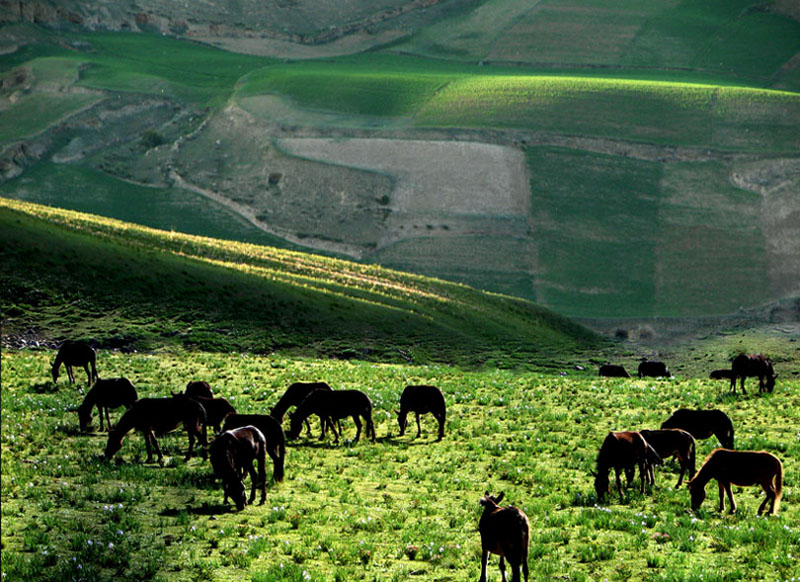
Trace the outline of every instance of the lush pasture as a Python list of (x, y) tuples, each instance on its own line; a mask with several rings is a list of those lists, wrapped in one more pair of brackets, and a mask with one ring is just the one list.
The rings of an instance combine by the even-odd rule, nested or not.
[[(127, 376), (144, 396), (166, 396), (192, 379), (207, 380), (242, 412), (265, 412), (291, 381), (325, 379), (336, 389), (358, 388), (373, 399), (379, 442), (335, 445), (302, 438), (288, 449), (286, 481), (269, 485), (267, 504), (235, 512), (221, 504), (222, 492), (206, 461), (182, 461), (187, 439), (182, 433), (160, 439), (168, 457), (164, 466), (143, 466), (144, 446), (141, 435), (131, 434), (110, 464), (98, 460), (106, 442), (102, 434), (79, 435), (74, 411), (86, 390), (84, 385), (51, 384), (48, 367), (53, 351), (4, 351), (2, 357), (2, 571), (6, 580), (405, 580), (415, 576), (429, 580), (473, 580), (479, 573), (478, 499), (484, 490), (505, 491), (507, 500), (525, 510), (531, 521), (530, 563), (532, 579), (560, 577), (581, 580), (788, 580), (799, 575), (800, 513), (795, 481), (800, 467), (800, 387), (797, 380), (781, 381), (772, 395), (727, 396), (727, 388), (704, 380), (601, 380), (591, 373), (541, 374), (490, 370), (475, 372), (436, 366), (415, 367), (202, 352), (138, 354), (98, 353), (101, 377)], [(717, 514), (715, 484), (708, 485), (708, 498), (697, 515), (690, 513), (687, 489), (673, 489), (678, 474), (672, 462), (658, 472), (656, 489), (643, 498), (631, 488), (621, 504), (615, 494), (608, 505), (597, 506), (590, 475), (597, 449), (607, 431), (657, 426), (677, 406), (717, 407), (729, 413), (736, 428), (737, 448), (770, 450), (785, 462), (784, 499), (777, 517), (755, 517), (761, 493), (754, 488), (733, 488), (740, 508), (735, 516)], [(404, 384), (425, 382), (439, 385), (447, 396), (448, 420), (446, 439), (435, 444), (435, 422), (423, 416), (423, 438), (398, 437), (393, 412)], [(716, 444), (706, 440), (698, 446), (701, 459)], [(491, 563), (490, 580), (499, 580), (496, 557)], [(355, 427), (347, 419), (344, 432), (352, 439)]]

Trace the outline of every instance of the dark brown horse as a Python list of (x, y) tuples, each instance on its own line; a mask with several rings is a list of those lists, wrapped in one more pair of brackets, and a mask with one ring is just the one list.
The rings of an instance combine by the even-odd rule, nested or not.
[(410, 411), (415, 413), (418, 431), (417, 438), (421, 436), (420, 415), (426, 413), (431, 413), (438, 422), (438, 441), (444, 437), (444, 430), (446, 418), (446, 406), (443, 393), (438, 387), (427, 385), (410, 385), (405, 388), (400, 398), (400, 410), (397, 411), (400, 437), (404, 435), (407, 425), (407, 415)]
[(661, 425), (661, 429), (679, 428), (688, 432), (696, 439), (701, 440), (709, 438), (713, 433), (724, 448), (734, 449), (734, 429), (730, 418), (722, 411), (713, 409), (709, 410), (678, 409)]
[(159, 463), (163, 462), (163, 456), (155, 435), (162, 435), (175, 430), (182, 424), (188, 433), (189, 445), (185, 459), (189, 459), (193, 452), (195, 439), (199, 442), (202, 448), (204, 458), (207, 444), (205, 414), (203, 406), (190, 398), (144, 398), (136, 401), (132, 407), (122, 416), (117, 425), (109, 434), (104, 456), (110, 460), (121, 448), (123, 439), (128, 432), (135, 429), (143, 433), (147, 450), (146, 464), (153, 461), (151, 445), (156, 449)]
[(209, 383), (205, 381), (189, 381), (187, 384), (184, 394), (190, 397), (197, 397), (212, 398), (214, 397), (213, 392)]
[(762, 514), (768, 503), (771, 505), (769, 513), (774, 515), (778, 510), (782, 493), (783, 475), (782, 463), (776, 456), (764, 451), (738, 451), (727, 449), (715, 449), (708, 456), (697, 474), (687, 483), (691, 496), (691, 505), (693, 510), (698, 510), (705, 498), (705, 486), (712, 479), (717, 479), (719, 490), (719, 511), (724, 512), (724, 499), (726, 491), (731, 505), (730, 513), (735, 513), (736, 506), (731, 489), (731, 485), (744, 486), (761, 485), (767, 496), (758, 508), (758, 515)]
[(55, 359), (51, 366), (51, 373), (55, 384), (58, 380), (60, 368), (62, 364), (65, 366), (70, 384), (75, 382), (72, 366), (81, 366), (85, 369), (87, 376), (87, 385), (91, 386), (93, 382), (98, 381), (98, 376), (96, 368), (96, 352), (88, 343), (80, 341), (65, 341), (60, 346)]
[(615, 377), (630, 378), (629, 374), (622, 365), (604, 364), (599, 367), (599, 375), (603, 377)]
[(735, 384), (736, 375), (734, 371), (730, 369), (718, 369), (712, 371), (709, 376), (710, 379), (715, 380), (719, 380), (724, 379), (730, 381), (732, 380)]
[(86, 395), (78, 409), (79, 423), (82, 431), (87, 431), (90, 427), (93, 406), (97, 406), (100, 420), (100, 429), (102, 432), (104, 415), (107, 422), (107, 429), (111, 432), (111, 425), (109, 410), (124, 406), (128, 410), (138, 398), (137, 390), (127, 378), (111, 378), (109, 379), (98, 379)]
[(740, 386), (743, 395), (746, 395), (745, 388), (745, 378), (750, 377), (758, 377), (759, 383), (759, 392), (761, 393), (765, 391), (772, 392), (774, 388), (777, 375), (770, 360), (761, 354), (740, 354), (732, 362), (732, 370), (735, 376), (731, 380), (731, 390), (735, 392), (736, 378), (740, 379)]
[[(696, 455), (695, 451), (696, 447), (695, 440), (689, 432), (679, 429), (665, 429), (661, 430), (643, 430), (639, 431), (646, 441), (656, 452), (662, 460), (675, 456), (678, 460), (681, 469), (678, 481), (675, 487), (679, 487), (683, 481), (684, 473), (688, 472), (690, 478), (694, 476), (695, 472)], [(654, 476), (653, 465), (648, 465), (649, 484), (654, 485)]]
[[(245, 426), (222, 432), (209, 446), (210, 459), (215, 475), (222, 479), (224, 492), (224, 503), (231, 497), (239, 511), (243, 510), (248, 502), (252, 504), (255, 498), (256, 486), (261, 490), (260, 504), (264, 505), (266, 498), (266, 479), (265, 470), (266, 442), (264, 436), (259, 429), (253, 426)], [(251, 488), (249, 502), (246, 498), (243, 480), (245, 473), (250, 474)], [(257, 473), (253, 465), (255, 460), (258, 467)]]
[(616, 483), (621, 501), (624, 499), (620, 477), (624, 469), (628, 478), (632, 479), (633, 469), (637, 466), (639, 467), (641, 482), (641, 493), (644, 494), (649, 464), (661, 462), (660, 458), (639, 432), (625, 431), (621, 432), (609, 432), (603, 442), (597, 456), (597, 471), (593, 474), (595, 478), (594, 485), (599, 501), (602, 502), (609, 489), (610, 484), (608, 474), (611, 468), (615, 469)]
[(478, 582), (486, 582), (486, 572), (489, 554), (492, 553), (500, 556), (499, 566), (503, 582), (506, 582), (505, 560), (508, 560), (512, 570), (512, 582), (520, 582), (520, 568), (526, 582), (529, 575), (528, 569), (529, 521), (524, 512), (513, 506), (499, 507), (504, 496), (502, 492), (495, 497), (487, 491), (481, 499), (479, 504), (484, 508), (479, 523), (482, 553), (481, 558), (481, 574)]
[[(316, 390), (303, 400), (291, 416), (290, 430), (287, 436), (290, 440), (298, 437), (302, 427), (302, 423), (311, 415), (338, 420), (349, 416), (353, 418), (357, 428), (357, 433), (354, 442), (359, 441), (362, 425), (360, 417), (365, 418), (367, 437), (371, 436), (371, 440), (375, 442), (375, 431), (372, 419), (372, 404), (368, 396), (362, 392), (357, 390), (328, 391)], [(336, 443), (340, 437), (335, 426), (331, 423), (330, 428), (334, 433)], [(323, 439), (325, 432), (325, 423), (323, 423)]]
[(224, 418), (223, 431), (250, 425), (254, 426), (260, 430), (265, 439), (267, 453), (273, 461), (273, 479), (278, 482), (283, 480), (286, 454), (286, 445), (285, 436), (281, 426), (274, 418), (268, 415), (250, 414), (230, 414)]
[[(312, 392), (316, 390), (332, 391), (331, 387), (325, 382), (297, 382), (290, 385), (270, 412), (270, 416), (276, 419), (279, 423), (283, 423), (283, 418), (289, 408), (293, 406), (297, 406)], [(324, 437), (326, 419), (320, 417), (322, 438)], [(306, 421), (307, 436), (311, 436), (311, 431), (310, 424)]]
[(236, 413), (235, 409), (225, 397), (214, 397), (210, 398), (199, 396), (188, 396), (184, 393), (172, 393), (173, 398), (180, 399), (190, 399), (194, 400), (203, 406), (206, 414), (206, 425), (213, 428), (214, 434), (219, 433), (222, 422), (227, 415)]
[(657, 361), (642, 361), (638, 367), (637, 373), (640, 378), (644, 377), (667, 378), (672, 377), (672, 375), (663, 362)]

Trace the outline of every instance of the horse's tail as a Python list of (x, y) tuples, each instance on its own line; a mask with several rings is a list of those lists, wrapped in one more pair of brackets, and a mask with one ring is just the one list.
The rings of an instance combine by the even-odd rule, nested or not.
[(775, 497), (772, 509), (772, 513), (773, 515), (777, 513), (780, 505), (780, 501), (782, 496), (783, 480), (783, 468), (782, 464), (779, 459), (776, 473), (775, 478)]

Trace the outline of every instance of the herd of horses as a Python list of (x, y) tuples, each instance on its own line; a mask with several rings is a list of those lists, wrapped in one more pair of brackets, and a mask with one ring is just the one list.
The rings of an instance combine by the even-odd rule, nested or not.
[[(223, 504), (230, 498), (240, 511), (253, 502), (258, 488), (262, 505), (266, 498), (266, 455), (273, 460), (273, 479), (281, 482), (285, 473), (286, 439), (297, 439), (304, 425), (311, 436), (310, 417), (319, 417), (321, 440), (330, 429), (337, 443), (341, 434), (341, 419), (352, 417), (357, 430), (353, 443), (359, 440), (364, 424), (367, 437), (376, 442), (370, 397), (358, 390), (333, 390), (326, 382), (298, 382), (290, 385), (268, 414), (239, 414), (226, 398), (215, 397), (208, 382), (190, 381), (184, 391), (165, 398), (140, 398), (133, 384), (125, 378), (102, 379), (97, 376), (95, 350), (84, 342), (65, 342), (60, 348), (50, 370), (56, 383), (61, 365), (66, 367), (69, 380), (74, 383), (73, 366), (84, 366), (90, 388), (78, 410), (81, 431), (89, 430), (93, 407), (97, 407), (102, 431), (104, 417), (109, 435), (103, 457), (110, 460), (122, 447), (124, 437), (133, 429), (144, 434), (148, 463), (153, 462), (154, 451), (160, 464), (164, 459), (156, 437), (183, 426), (190, 439), (185, 459), (192, 457), (197, 442), (204, 460), (207, 454), (215, 474), (223, 483)], [(677, 410), (655, 430), (609, 432), (603, 441), (597, 454), (594, 487), (600, 503), (610, 491), (609, 471), (614, 470), (620, 501), (624, 500), (621, 476), (623, 472), (630, 487), (639, 468), (641, 493), (655, 484), (654, 467), (675, 456), (681, 468), (676, 489), (687, 474), (692, 510), (698, 510), (705, 498), (705, 487), (712, 478), (718, 482), (721, 513), (727, 493), (731, 513), (737, 509), (730, 486), (760, 485), (767, 495), (757, 511), (759, 515), (769, 507), (769, 514), (777, 513), (782, 493), (783, 471), (781, 460), (766, 451), (739, 451), (734, 448), (734, 427), (729, 417), (720, 410), (694, 410), (684, 408)], [(527, 563), (529, 523), (526, 515), (515, 506), (499, 506), (503, 493), (493, 496), (488, 492), (479, 500), (484, 509), (479, 522), (482, 549), (480, 582), (486, 581), (486, 564), (490, 553), (500, 555), (500, 570), (505, 581), (505, 560), (512, 566), (512, 581), (529, 580)], [(438, 423), (437, 441), (444, 438), (446, 411), (445, 397), (438, 387), (427, 385), (406, 386), (400, 397), (400, 409), (396, 411), (400, 437), (406, 433), (408, 413), (415, 412), (418, 438), (421, 434), (420, 414), (431, 413)], [(744, 395), (744, 379), (758, 376), (760, 392), (774, 390), (776, 374), (770, 360), (761, 355), (741, 355), (734, 359), (730, 370), (714, 370), (711, 379), (729, 379), (733, 391), (738, 379)], [(715, 435), (722, 448), (714, 449), (696, 472), (696, 439), (705, 439)], [(667, 377), (672, 376), (662, 362), (643, 361), (638, 368), (639, 377)], [(600, 367), (600, 376), (630, 377), (622, 366), (607, 364)], [(113, 428), (108, 410), (124, 406), (126, 410)], [(288, 433), (282, 429), (284, 417), (293, 406)], [(249, 499), (243, 481), (249, 474), (251, 485)], [(208, 444), (207, 427), (214, 429), (215, 439)]]

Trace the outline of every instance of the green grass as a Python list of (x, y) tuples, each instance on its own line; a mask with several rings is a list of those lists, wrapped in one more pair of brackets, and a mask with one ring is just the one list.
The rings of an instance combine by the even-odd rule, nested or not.
[[(777, 390), (769, 396), (730, 397), (718, 383), (681, 377), (670, 381), (598, 379), (593, 372), (566, 376), (493, 370), (469, 371), (443, 366), (412, 366), (205, 352), (163, 351), (146, 355), (99, 351), (98, 364), (102, 376), (131, 378), (142, 396), (166, 396), (192, 379), (206, 379), (241, 412), (264, 412), (291, 381), (325, 378), (336, 389), (363, 389), (373, 401), (379, 442), (335, 445), (302, 438), (288, 448), (286, 481), (268, 486), (267, 503), (236, 512), (222, 505), (222, 491), (205, 460), (182, 461), (187, 439), (181, 432), (159, 439), (167, 457), (164, 467), (141, 465), (145, 452), (141, 434), (130, 434), (111, 464), (98, 460), (106, 441), (102, 434), (79, 435), (74, 408), (86, 387), (48, 382), (52, 351), (2, 351), (2, 450), (3, 574), (10, 580), (57, 580), (72, 577), (96, 580), (405, 580), (411, 577), (471, 581), (479, 574), (478, 500), (485, 489), (505, 492), (507, 501), (523, 509), (530, 519), (530, 567), (532, 580), (566, 576), (575, 580), (787, 580), (798, 574), (799, 512), (796, 477), (800, 468), (800, 383), (782, 363)], [(755, 517), (761, 494), (757, 488), (733, 488), (740, 511), (734, 516), (717, 514), (714, 483), (708, 485), (708, 499), (697, 514), (690, 512), (687, 488), (673, 489), (678, 474), (672, 461), (656, 472), (657, 486), (643, 498), (636, 488), (627, 490), (622, 504), (614, 494), (609, 504), (597, 506), (590, 473), (606, 431), (657, 426), (673, 409), (681, 406), (721, 408), (733, 419), (739, 448), (767, 449), (782, 459), (785, 471), (784, 497), (777, 517)], [(446, 439), (436, 444), (433, 419), (423, 415), (423, 435), (399, 437), (393, 412), (403, 385), (428, 382), (442, 387), (449, 411)], [(701, 459), (717, 444), (711, 439), (697, 443)], [(489, 580), (498, 580), (497, 557), (491, 558)], [(345, 436), (355, 435), (351, 421), (345, 420)]]
[(4, 333), (23, 333), (29, 329), (44, 329), (50, 337), (83, 336), (145, 348), (165, 341), (205, 349), (235, 349), (262, 353), (280, 350), (349, 357), (418, 361), (448, 361), (476, 365), (498, 360), (506, 365), (536, 364), (550, 366), (572, 358), (572, 352), (602, 347), (597, 337), (571, 321), (522, 300), (481, 293), (467, 287), (380, 268), (272, 248), (165, 232), (107, 219), (0, 198), (3, 243)]

